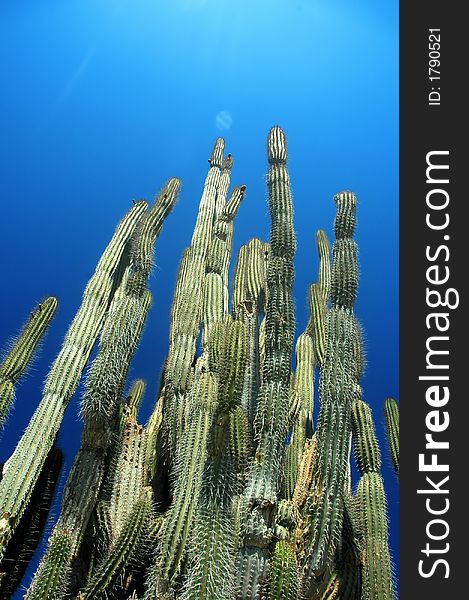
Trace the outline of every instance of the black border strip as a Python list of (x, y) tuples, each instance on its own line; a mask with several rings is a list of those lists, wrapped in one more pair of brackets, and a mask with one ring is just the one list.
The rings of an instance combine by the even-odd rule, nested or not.
[[(429, 0), (421, 3), (401, 3), (400, 8), (400, 443), (400, 595), (402, 599), (424, 598), (428, 600), (465, 596), (465, 578), (469, 572), (466, 557), (468, 551), (469, 445), (468, 393), (469, 367), (469, 317), (466, 308), (469, 250), (469, 230), (465, 222), (469, 201), (462, 189), (469, 169), (469, 144), (467, 140), (469, 103), (464, 97), (469, 77), (464, 58), (469, 56), (461, 3)], [(450, 444), (448, 448), (426, 449), (426, 434), (432, 434), (432, 440)], [(449, 471), (430, 471), (432, 459), (441, 469), (447, 464)], [(428, 164), (449, 166), (447, 170), (436, 167), (427, 171)], [(450, 305), (460, 304), (453, 308), (442, 306), (446, 298)], [(425, 466), (419, 468), (419, 454)], [(429, 72), (430, 66), (441, 73)], [(434, 378), (448, 376), (448, 380)]]

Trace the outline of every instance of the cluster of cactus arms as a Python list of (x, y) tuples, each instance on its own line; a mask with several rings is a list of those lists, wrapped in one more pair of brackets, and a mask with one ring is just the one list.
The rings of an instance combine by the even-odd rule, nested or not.
[[(361, 332), (353, 311), (358, 285), (357, 245), (353, 239), (357, 198), (350, 192), (337, 193), (332, 256), (325, 231), (316, 231), (319, 266), (317, 280), (309, 288), (310, 317), (296, 341), (293, 290), (296, 245), (285, 133), (276, 125), (267, 137), (268, 174), (267, 178), (271, 231), (269, 243), (253, 238), (238, 250), (230, 292), (229, 276), (235, 219), (247, 189), (243, 184), (229, 191), (233, 157), (224, 154), (224, 139), (215, 140), (192, 239), (181, 258), (170, 316), (169, 344), (154, 408), (145, 426), (140, 424), (138, 414), (146, 386), (142, 380), (136, 380), (124, 394), (129, 368), (153, 300), (147, 286), (155, 241), (179, 194), (179, 179), (169, 179), (150, 208), (145, 201), (136, 201), (118, 226), (85, 290), (83, 300), (45, 382), (43, 396), (15, 450), (4, 466), (0, 481), (0, 598), (9, 598), (19, 586), (45, 525), (62, 463), (57, 437), (63, 416), (84, 372), (85, 383), (80, 408), (83, 425), (81, 444), (64, 485), (59, 513), (32, 581), (24, 582), (27, 600), (57, 599), (210, 600), (391, 600), (393, 594), (384, 487), (380, 471), (381, 459), (370, 408), (362, 399), (360, 380), (364, 367)], [(0, 426), (12, 402), (14, 382), (21, 376), (55, 310), (56, 298), (48, 298), (35, 310), (0, 366)], [(385, 413), (392, 463), (398, 473), (398, 411), (396, 401), (386, 398)], [(360, 477), (355, 492), (351, 483), (352, 447)], [(315, 380), (319, 381), (318, 422), (313, 419)], [(94, 343), (98, 351), (87, 368)]]

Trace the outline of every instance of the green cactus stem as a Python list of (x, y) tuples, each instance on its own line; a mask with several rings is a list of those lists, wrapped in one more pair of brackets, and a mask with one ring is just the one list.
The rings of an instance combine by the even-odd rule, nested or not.
[(189, 403), (192, 408), (190, 419), (182, 437), (178, 441), (174, 466), (174, 487), (171, 505), (167, 512), (156, 559), (149, 582), (147, 593), (147, 598), (153, 598), (167, 590), (172, 579), (179, 572), (181, 559), (184, 553), (201, 489), (207, 450), (207, 444), (218, 393), (217, 379), (211, 372), (201, 371), (195, 380), (190, 393)]
[(359, 536), (360, 544), (360, 555), (362, 566), (362, 592), (361, 599), (366, 600), (393, 600), (394, 596), (392, 582), (388, 541), (388, 535), (386, 511), (386, 502), (383, 482), (379, 473), (369, 472), (362, 475), (358, 485), (355, 502), (355, 519), (360, 522)]
[(323, 230), (319, 229), (316, 233), (317, 252), (318, 252), (319, 261), (318, 284), (322, 292), (326, 305), (329, 299), (331, 284), (331, 270), (330, 253), (329, 242), (326, 234)]
[(327, 307), (322, 289), (318, 284), (311, 284), (309, 290), (309, 295), (310, 317), (306, 330), (313, 340), (315, 357), (317, 364), (321, 367), (324, 357), (326, 340), (325, 321)]
[[(99, 496), (112, 434), (112, 423), (123, 388), (130, 361), (138, 344), (152, 296), (145, 286), (151, 270), (154, 244), (164, 221), (175, 202), (179, 186), (178, 179), (172, 179), (166, 184), (149, 212), (145, 215), (137, 228), (131, 243), (131, 270), (124, 283), (125, 287), (124, 293), (117, 294), (111, 304), (101, 336), (99, 351), (89, 371), (82, 406), (85, 423), (81, 446), (74, 462), (64, 490), (60, 517), (53, 532), (68, 531), (71, 539), (69, 562), (77, 555), (90, 518)], [(42, 561), (51, 560), (48, 551)], [(65, 559), (63, 569), (68, 570), (69, 565)]]
[(390, 397), (385, 399), (384, 408), (386, 427), (389, 449), (394, 470), (399, 477), (399, 409), (396, 400)]
[(299, 571), (295, 554), (290, 544), (284, 541), (279, 541), (276, 544), (270, 572), (270, 582), (268, 600), (298, 600), (300, 596)]
[(11, 345), (10, 349), (0, 366), (0, 430), (4, 423), (14, 398), (14, 385), (21, 377), (24, 373), (39, 343), (54, 315), (57, 307), (57, 302), (56, 298), (51, 296), (42, 301), (31, 313), (29, 319), (16, 339)]
[(355, 458), (359, 471), (362, 475), (367, 472), (379, 472), (381, 465), (381, 459), (378, 445), (374, 429), (374, 425), (370, 408), (366, 403), (359, 399), (353, 401), (352, 410), (352, 418), (354, 441), (354, 448)]
[(109, 504), (109, 515), (111, 530), (111, 542), (119, 536), (129, 515), (141, 494), (145, 483), (146, 474), (145, 469), (146, 449), (146, 431), (136, 420), (132, 414), (128, 414), (125, 421), (123, 439), (119, 458), (115, 466), (116, 476)]
[(247, 324), (249, 333), (249, 353), (244, 381), (244, 387), (242, 397), (242, 406), (247, 415), (249, 437), (253, 436), (253, 427), (256, 410), (260, 384), (259, 325), (259, 318), (264, 305), (266, 284), (265, 273), (264, 244), (255, 237), (248, 244), (241, 246), (238, 254), (234, 277), (232, 292), (232, 313), (234, 318)]
[(315, 357), (313, 343), (311, 337), (305, 333), (298, 337), (296, 345), (296, 357), (297, 367), (293, 381), (292, 392), (298, 399), (299, 407), (298, 414), (293, 423), (290, 442), (286, 450), (283, 472), (282, 491), (282, 497), (289, 500), (293, 498), (299, 467), (305, 444), (306, 438), (312, 437), (313, 429), (312, 417), (314, 400), (314, 379)]
[(353, 407), (355, 455), (358, 467), (361, 473), (356, 495), (352, 502), (352, 512), (353, 522), (358, 535), (361, 562), (362, 566), (362, 600), (390, 600), (394, 597), (393, 593), (388, 538), (386, 503), (383, 481), (379, 472), (381, 464), (381, 460), (370, 409), (362, 400), (356, 400)]
[(256, 455), (248, 480), (246, 495), (254, 504), (267, 502), (275, 504), (277, 498), (280, 481), (280, 471), (279, 467), (284, 456), (284, 445), (288, 423), (288, 402), (291, 356), (294, 333), (294, 322), (292, 292), (293, 278), (293, 258), (296, 246), (292, 218), (292, 200), (288, 173), (286, 167), (286, 141), (283, 131), (278, 127), (273, 127), (269, 133), (267, 143), (269, 167), (268, 179), (269, 203), (271, 218), (271, 256), (269, 262), (267, 276), (267, 287), (268, 291), (266, 309), (265, 342), (265, 361), (263, 367), (263, 381), (259, 394), (257, 412), (255, 422), (255, 431), (257, 444)]
[(82, 600), (107, 599), (110, 592), (118, 579), (129, 565), (138, 552), (139, 541), (145, 536), (145, 530), (148, 524), (152, 506), (152, 493), (150, 488), (143, 489), (132, 510), (128, 515), (119, 534), (111, 546), (107, 555), (97, 566), (96, 570), (81, 596)]
[(0, 485), (0, 558), (3, 552), (28, 502), (47, 455), (56, 437), (65, 410), (78, 384), (80, 377), (104, 322), (106, 311), (112, 298), (110, 295), (115, 285), (114, 276), (128, 241), (147, 206), (146, 202), (136, 202), (118, 226), (112, 239), (98, 263), (95, 273), (86, 287), (81, 305), (69, 329), (60, 352), (52, 366), (44, 387), (43, 397), (17, 447), (5, 465), (3, 478)]
[(295, 486), (292, 498), (293, 503), (299, 508), (303, 508), (305, 502), (312, 483), (315, 457), (317, 448), (317, 437), (315, 433), (310, 439), (306, 439), (300, 463), (298, 468), (298, 472)]
[(71, 547), (72, 543), (69, 535), (66, 531), (62, 531), (50, 538), (48, 548), (48, 553), (50, 557), (49, 561), (42, 562), (32, 584), (25, 595), (25, 599), (30, 600), (55, 600), (61, 596), (64, 592), (63, 583), (63, 575), (71, 553)]
[[(206, 267), (206, 260), (212, 236), (217, 194), (220, 181), (224, 142), (222, 138), (218, 138), (216, 142), (209, 161), (210, 167), (204, 186), (190, 247), (185, 253), (182, 260), (178, 275), (171, 314), (170, 329), (170, 345), (165, 374), (166, 378), (165, 385), (168, 393), (176, 394), (185, 392), (188, 386), (190, 369), (195, 355), (197, 339), (202, 316), (203, 296), (203, 285)], [(171, 436), (170, 447), (174, 450), (175, 444), (174, 432)]]
[(355, 222), (354, 212), (356, 204), (355, 196), (347, 191), (334, 196), (337, 208), (335, 223), (336, 240), (333, 247), (333, 257), (331, 281), (331, 291), (332, 307), (326, 316), (326, 347), (322, 364), (319, 391), (321, 404), (317, 428), (317, 454), (311, 494), (307, 504), (309, 519), (309, 530), (307, 536), (307, 547), (303, 563), (306, 582), (320, 578), (332, 563), (341, 534), (343, 514), (343, 501), (348, 465), (351, 428), (351, 411), (358, 378), (358, 370), (355, 351), (360, 335), (353, 313), (353, 309), (358, 281), (358, 272), (355, 242), (351, 238)]

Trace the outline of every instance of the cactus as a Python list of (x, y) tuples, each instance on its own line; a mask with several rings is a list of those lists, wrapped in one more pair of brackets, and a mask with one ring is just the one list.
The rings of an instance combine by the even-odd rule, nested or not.
[(28, 321), (20, 333), (15, 341), (11, 344), (11, 348), (0, 366), (0, 429), (3, 425), (14, 398), (14, 385), (21, 377), (24, 373), (40, 341), (55, 313), (57, 306), (57, 298), (50, 296), (40, 303), (31, 313)]
[(28, 503), (33, 487), (39, 476), (47, 455), (56, 437), (65, 410), (78, 384), (79, 379), (104, 322), (104, 318), (111, 299), (111, 294), (116, 284), (114, 276), (128, 241), (147, 206), (145, 202), (137, 202), (130, 210), (119, 225), (111, 241), (98, 263), (95, 273), (89, 282), (85, 290), (82, 303), (69, 329), (60, 352), (52, 366), (44, 387), (43, 397), (17, 447), (5, 465), (3, 478), (0, 485), (0, 561), (7, 544)]
[(122, 571), (131, 561), (137, 550), (139, 541), (144, 534), (151, 510), (151, 492), (150, 488), (145, 488), (136, 502), (132, 510), (128, 515), (119, 534), (112, 545), (106, 557), (97, 567), (90, 582), (85, 588), (82, 594), (83, 600), (88, 600), (108, 597), (108, 594), (118, 577), (122, 577)]
[(317, 429), (317, 454), (312, 489), (307, 508), (310, 518), (307, 550), (304, 560), (304, 572), (308, 583), (322, 575), (332, 562), (340, 537), (343, 514), (343, 498), (346, 477), (351, 429), (351, 409), (358, 378), (358, 372), (354, 350), (358, 344), (359, 332), (353, 313), (353, 308), (358, 280), (357, 272), (356, 247), (351, 237), (355, 222), (356, 197), (347, 191), (334, 196), (337, 208), (335, 223), (336, 239), (333, 246), (333, 257), (331, 281), (331, 294), (332, 306), (326, 317), (326, 347), (321, 369), (319, 392), (321, 405)]
[[(0, 593), (13, 589), (22, 573), (18, 562), (30, 552), (19, 538), (31, 539), (35, 519), (44, 520), (53, 485), (49, 460), (43, 462), (56, 436), (60, 421), (98, 337), (100, 346), (88, 370), (80, 410), (84, 423), (82, 441), (63, 491), (60, 514), (27, 595), (28, 600), (43, 598), (120, 598), (154, 600), (276, 600), (391, 599), (392, 591), (383, 482), (380, 473), (380, 457), (370, 410), (361, 398), (360, 379), (364, 370), (361, 332), (353, 312), (358, 282), (357, 247), (354, 241), (356, 198), (350, 191), (337, 194), (332, 265), (327, 237), (322, 229), (315, 234), (319, 261), (317, 281), (309, 287), (310, 320), (296, 342), (296, 364), (292, 366), (294, 336), (293, 283), (296, 246), (285, 135), (279, 127), (272, 127), (267, 139), (268, 197), (271, 220), (270, 244), (253, 239), (239, 249), (231, 292), (228, 279), (235, 217), (245, 193), (245, 185), (229, 189), (233, 160), (220, 137), (213, 148), (192, 239), (179, 264), (170, 316), (169, 349), (162, 369), (156, 402), (144, 427), (137, 415), (146, 385), (139, 379), (124, 397), (130, 361), (139, 341), (152, 298), (147, 288), (155, 240), (176, 198), (180, 181), (171, 179), (148, 212), (144, 202), (137, 202), (119, 226), (85, 292), (83, 302), (47, 379), (43, 399), (17, 449), (6, 464), (0, 487), (0, 537), (5, 559), (0, 572)], [(388, 398), (385, 405), (393, 459), (397, 466), (397, 406)], [(351, 440), (361, 478), (354, 496), (351, 489)], [(6, 389), (20, 372), (18, 355), (3, 372)], [(315, 369), (319, 371), (319, 418), (313, 423)], [(44, 490), (47, 502), (39, 502)]]
[(286, 542), (280, 541), (276, 543), (271, 569), (270, 577), (269, 600), (296, 600), (300, 598), (299, 587), (299, 571), (295, 554), (291, 546)]
[(246, 369), (242, 399), (242, 405), (247, 416), (249, 434), (252, 438), (253, 428), (260, 383), (259, 326), (260, 313), (263, 307), (266, 287), (265, 274), (264, 246), (260, 241), (255, 237), (247, 244), (242, 246), (239, 251), (234, 276), (232, 295), (232, 313), (235, 318), (247, 324), (249, 333), (249, 356)]
[[(179, 188), (179, 181), (173, 178), (165, 185), (151, 209), (138, 225), (131, 241), (131, 271), (122, 283), (125, 288), (121, 293), (117, 292), (110, 306), (101, 336), (99, 351), (88, 373), (87, 383), (82, 403), (82, 412), (85, 422), (82, 443), (69, 475), (64, 492), (60, 516), (53, 532), (68, 532), (70, 541), (69, 556), (63, 558), (63, 567), (62, 587), (66, 589), (65, 581), (71, 562), (77, 554), (93, 510), (96, 504), (103, 478), (107, 453), (110, 445), (111, 421), (117, 407), (117, 400), (121, 395), (130, 361), (137, 346), (151, 301), (151, 295), (145, 287), (152, 265), (153, 246), (162, 226), (164, 220), (174, 204)], [(54, 559), (53, 547), (43, 557), (44, 562)]]
[(393, 398), (389, 397), (385, 399), (384, 406), (385, 418), (389, 449), (393, 467), (397, 475), (399, 476), (399, 409), (396, 401)]
[(388, 534), (386, 510), (386, 502), (383, 483), (380, 473), (381, 460), (370, 409), (362, 400), (355, 400), (354, 407), (355, 456), (361, 476), (353, 503), (353, 519), (358, 536), (361, 563), (362, 567), (362, 599), (367, 600), (392, 600), (394, 596), (392, 586), (390, 559), (388, 544)]

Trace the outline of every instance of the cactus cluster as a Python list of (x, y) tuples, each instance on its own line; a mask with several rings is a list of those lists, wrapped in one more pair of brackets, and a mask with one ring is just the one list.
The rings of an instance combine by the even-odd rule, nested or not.
[[(170, 318), (169, 346), (153, 411), (145, 426), (139, 423), (138, 411), (146, 387), (142, 380), (135, 381), (124, 395), (128, 371), (153, 300), (147, 285), (155, 242), (179, 192), (179, 179), (169, 179), (150, 209), (145, 201), (136, 202), (117, 228), (85, 290), (83, 300), (45, 382), (42, 399), (11, 457), (5, 463), (0, 484), (0, 597), (9, 597), (19, 584), (45, 522), (62, 461), (55, 442), (65, 410), (85, 370), (85, 385), (80, 408), (83, 425), (81, 443), (64, 487), (59, 515), (25, 597), (29, 600), (72, 598), (82, 599), (209, 600), (391, 599), (393, 595), (383, 480), (380, 474), (380, 453), (369, 406), (363, 401), (360, 383), (363, 367), (361, 332), (353, 311), (358, 285), (357, 245), (353, 239), (356, 217), (356, 196), (350, 192), (337, 193), (332, 254), (325, 231), (316, 232), (319, 267), (316, 282), (309, 287), (310, 317), (296, 341), (293, 290), (296, 245), (285, 133), (276, 125), (267, 137), (267, 182), (271, 229), (269, 243), (253, 238), (239, 249), (230, 291), (229, 275), (235, 218), (247, 189), (243, 184), (229, 191), (233, 157), (225, 154), (223, 138), (215, 140), (192, 238), (180, 261)], [(10, 407), (15, 381), (20, 377), (54, 311), (56, 300), (50, 297), (36, 309), (0, 367), (0, 425)], [(398, 417), (395, 402), (387, 398), (385, 408), (393, 464), (398, 468)], [(360, 476), (357, 489), (352, 491), (350, 462), (352, 446)], [(315, 379), (319, 379), (319, 417), (313, 420)], [(86, 369), (94, 342), (99, 342), (95, 358)]]

